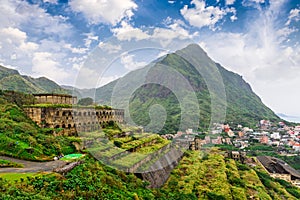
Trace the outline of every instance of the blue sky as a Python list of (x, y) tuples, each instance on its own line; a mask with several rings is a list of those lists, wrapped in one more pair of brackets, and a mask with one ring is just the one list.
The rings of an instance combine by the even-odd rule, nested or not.
[(139, 68), (162, 55), (176, 50), (191, 42), (198, 43), (208, 54), (211, 58), (226, 68), (242, 75), (264, 102), (276, 112), (300, 116), (300, 108), (299, 103), (300, 95), (298, 91), (300, 84), (300, 48), (299, 44), (300, 36), (299, 32), (300, 24), (300, 2), (295, 0), (185, 0), (49, 0), (2, 0), (0, 7), (0, 64), (8, 67), (17, 69), (22, 73), (36, 77), (45, 76), (61, 84), (74, 85), (83, 88), (100, 86), (123, 75), (131, 70)]

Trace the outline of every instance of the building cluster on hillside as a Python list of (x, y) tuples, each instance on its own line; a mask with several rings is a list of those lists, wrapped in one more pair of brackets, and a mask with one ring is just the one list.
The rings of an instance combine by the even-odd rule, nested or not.
[(300, 153), (300, 126), (288, 126), (283, 122), (279, 122), (278, 124), (274, 124), (267, 120), (260, 120), (257, 131), (248, 127), (244, 127), (238, 124), (236, 127), (231, 127), (227, 124), (214, 124), (214, 128), (209, 135), (205, 136), (204, 140), (206, 144), (229, 144), (241, 149), (248, 147), (253, 143), (259, 143), (271, 146), (277, 147), (281, 153)]
[[(244, 127), (241, 125), (231, 126), (228, 124), (221, 124), (215, 123), (209, 134), (206, 134), (195, 132), (191, 129), (189, 129), (184, 132), (178, 132), (174, 135), (170, 134), (164, 135), (162, 137), (173, 140), (181, 146), (193, 150), (201, 149), (205, 145), (231, 145), (240, 150), (226, 150), (225, 157), (230, 158), (249, 165), (250, 166), (255, 166), (256, 162), (254, 158), (247, 158), (245, 149), (247, 150), (251, 149), (251, 145), (258, 145), (263, 150), (265, 145), (269, 150), (268, 146), (276, 147), (278, 153), (288, 155), (300, 155), (300, 126), (288, 126), (283, 122), (273, 123), (268, 120), (260, 120), (255, 130), (248, 127)], [(298, 172), (283, 161), (272, 157), (264, 156), (258, 156), (257, 158), (264, 168), (272, 177), (283, 179), (300, 188), (300, 173)]]
[(212, 129), (209, 134), (202, 134), (189, 129), (184, 132), (179, 131), (175, 134), (167, 134), (161, 136), (167, 139), (176, 139), (185, 137), (189, 137), (189, 135), (200, 136), (194, 138), (201, 138), (198, 143), (202, 145), (211, 144), (216, 145), (225, 144), (234, 146), (242, 150), (254, 144), (256, 145), (258, 143), (270, 146), (277, 147), (279, 153), (284, 154), (289, 154), (287, 153), (300, 154), (300, 126), (288, 126), (283, 122), (273, 123), (268, 120), (260, 120), (255, 131), (251, 128), (247, 127), (243, 127), (242, 125), (231, 126), (228, 124), (221, 124), (215, 123)]

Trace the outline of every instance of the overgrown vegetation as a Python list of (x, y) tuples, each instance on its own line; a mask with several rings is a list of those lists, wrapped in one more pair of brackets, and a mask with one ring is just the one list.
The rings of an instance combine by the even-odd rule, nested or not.
[(0, 168), (7, 167), (12, 167), (21, 168), (24, 166), (22, 164), (6, 160), (4, 160), (0, 159)]
[(187, 153), (178, 166), (172, 173), (168, 181), (160, 191), (167, 199), (180, 199), (184, 198), (195, 199), (266, 199), (299, 199), (299, 189), (284, 181), (279, 180), (275, 180), (265, 173), (261, 168), (257, 167), (253, 169), (245, 165), (230, 159), (226, 159), (216, 151), (211, 152), (205, 156), (201, 156), (199, 152), (196, 151)]
[(298, 170), (300, 170), (300, 155), (291, 156), (283, 155), (280, 154), (275, 151), (275, 149), (267, 151), (251, 151), (247, 153), (248, 155), (253, 156), (269, 156), (278, 158), (284, 161), (290, 165), (295, 169)]
[[(192, 45), (181, 51), (186, 54), (193, 56), (197, 59), (196, 62), (200, 64), (203, 72), (207, 72), (207, 74), (200, 74), (190, 62), (185, 60), (177, 54), (170, 54), (159, 60), (157, 65), (153, 64), (153, 67), (147, 66), (147, 74), (151, 74), (151, 77), (161, 77), (160, 70), (154, 71), (161, 65), (169, 66), (177, 72), (181, 73), (193, 89), (193, 94), (197, 94), (198, 102), (192, 102), (186, 101), (187, 108), (197, 108), (199, 106), (200, 123), (198, 128), (202, 131), (207, 131), (211, 117), (211, 97), (215, 95), (217, 100), (222, 92), (213, 94), (207, 87), (207, 82), (211, 81), (216, 84), (224, 84), (226, 95), (226, 99), (220, 99), (221, 103), (227, 104), (226, 109), (226, 124), (231, 122), (245, 126), (251, 127), (255, 127), (259, 120), (264, 119), (268, 119), (273, 122), (277, 122), (281, 119), (274, 114), (274, 112), (264, 105), (260, 99), (252, 90), (249, 84), (245, 82), (241, 76), (226, 70), (220, 65), (215, 63), (200, 49), (196, 45)], [(130, 115), (135, 123), (143, 126), (148, 125), (150, 121), (149, 110), (152, 106), (158, 104), (164, 107), (167, 117), (163, 129), (159, 132), (163, 134), (170, 133), (175, 133), (180, 128), (181, 112), (185, 105), (180, 105), (175, 93), (161, 84), (154, 84), (150, 83), (142, 86), (136, 90), (131, 97), (130, 102)], [(96, 90), (96, 99), (101, 99), (103, 103), (111, 103), (110, 99), (117, 81), (114, 81)], [(141, 69), (132, 72), (120, 79), (120, 82), (133, 83), (132, 78), (140, 76)], [(215, 80), (217, 76), (213, 73), (216, 66), (223, 80)], [(120, 88), (120, 94), (127, 94), (121, 91), (128, 91), (127, 84)], [(213, 108), (218, 112), (222, 106), (218, 107)], [(168, 80), (177, 84), (177, 80)], [(154, 126), (149, 129), (156, 130)], [(163, 77), (162, 81), (168, 78)], [(190, 115), (190, 117), (195, 117)]]
[(258, 167), (254, 169), (230, 159), (226, 159), (214, 149), (207, 154), (197, 151), (189, 151), (185, 155), (178, 166), (174, 169), (165, 185), (159, 189), (147, 189), (148, 183), (143, 181), (132, 174), (128, 174), (111, 168), (102, 164), (98, 161), (89, 156), (84, 157), (84, 163), (76, 167), (64, 177), (57, 174), (39, 174), (16, 176), (13, 181), (7, 179), (8, 175), (0, 177), (0, 199), (190, 199), (248, 199), (299, 199), (300, 190), (285, 181), (272, 178)]
[(71, 137), (56, 136), (58, 137), (53, 136), (53, 132), (57, 129), (42, 129), (40, 128), (26, 116), (18, 106), (8, 102), (0, 97), (1, 104), (0, 105), (0, 154), (19, 158), (27, 160), (48, 160), (61, 153), (66, 154), (74, 153), (76, 150), (72, 142), (77, 142), (81, 141), (77, 138)]
[(86, 157), (85, 163), (75, 168), (64, 177), (56, 174), (50, 174), (42, 176), (30, 177), (14, 183), (9, 182), (6, 179), (0, 178), (0, 199), (79, 199), (154, 199), (155, 196), (151, 190), (146, 188), (147, 183), (137, 178), (132, 174), (127, 175), (124, 173), (105, 166), (92, 158)]

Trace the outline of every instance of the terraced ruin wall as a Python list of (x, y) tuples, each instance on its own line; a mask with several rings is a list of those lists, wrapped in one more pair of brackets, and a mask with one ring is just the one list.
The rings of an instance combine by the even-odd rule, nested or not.
[(79, 132), (89, 132), (97, 130), (103, 125), (108, 122), (111, 121), (122, 123), (124, 122), (124, 110), (120, 109), (105, 109), (83, 108), (63, 108), (41, 107), (28, 107), (23, 109), (28, 117), (29, 117), (41, 127), (44, 128), (63, 128), (62, 133), (65, 135), (75, 135)]

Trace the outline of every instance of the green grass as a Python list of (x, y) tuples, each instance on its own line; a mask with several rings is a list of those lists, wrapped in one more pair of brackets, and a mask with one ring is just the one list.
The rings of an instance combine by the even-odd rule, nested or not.
[(4, 160), (0, 159), (0, 168), (3, 167), (11, 167), (20, 168), (24, 167), (24, 165), (19, 163), (14, 162), (6, 160)]
[(258, 167), (253, 168), (230, 159), (226, 159), (217, 152), (210, 151), (207, 155), (201, 158), (199, 156), (199, 152), (194, 151), (192, 152), (187, 152), (179, 164), (172, 172), (170, 177), (164, 187), (160, 190), (163, 194), (167, 194), (165, 198), (168, 199), (182, 197), (182, 194), (188, 195), (188, 199), (244, 199), (244, 200), (253, 198), (254, 199), (299, 199), (300, 190), (292, 186), (288, 183), (284, 181), (277, 181), (272, 178), (266, 173)]
[(80, 143), (80, 138), (57, 136), (52, 135), (55, 129), (42, 129), (37, 126), (31, 119), (27, 117), (20, 107), (14, 104), (8, 103), (4, 101), (0, 104), (0, 154), (15, 157), (22, 159), (29, 160), (38, 160), (42, 161), (47, 160), (52, 160), (55, 155), (75, 153), (76, 151), (75, 145), (73, 143), (75, 142)]
[(69, 154), (67, 155), (66, 155), (62, 158), (59, 160), (68, 161), (78, 159), (83, 157), (85, 155), (83, 154)]
[(112, 163), (114, 164), (126, 167), (130, 167), (135, 164), (139, 162), (146, 157), (147, 157), (147, 155), (139, 153), (133, 152), (135, 153), (131, 153), (119, 159), (118, 159)]
[(0, 178), (2, 178), (12, 182), (14, 181), (18, 181), (22, 179), (26, 179), (28, 177), (35, 177), (43, 175), (40, 173), (0, 173)]

